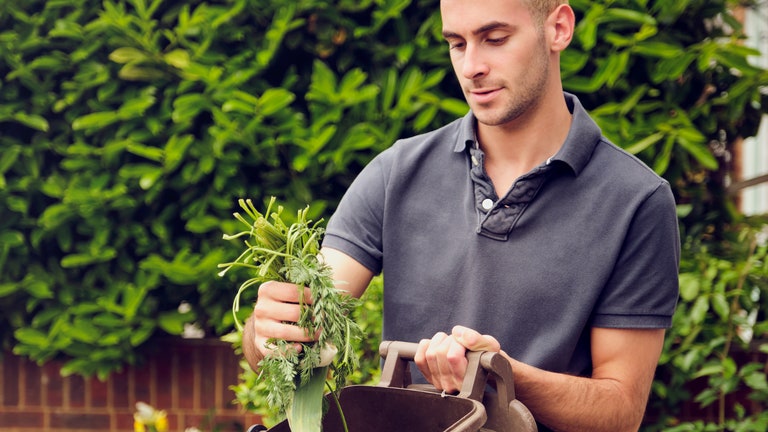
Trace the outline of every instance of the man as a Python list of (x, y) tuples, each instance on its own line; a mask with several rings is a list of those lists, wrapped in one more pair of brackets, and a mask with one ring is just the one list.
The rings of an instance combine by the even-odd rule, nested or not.
[[(351, 295), (360, 296), (374, 274), (385, 274), (384, 339), (420, 342), (415, 362), (424, 377), (439, 390), (457, 391), (466, 372), (466, 350), (502, 351), (514, 370), (516, 394), (542, 425), (553, 430), (616, 431), (637, 430), (641, 423), (653, 376), (677, 299), (679, 244), (674, 200), (669, 185), (640, 162), (607, 141), (573, 95), (563, 94), (558, 57), (571, 41), (575, 24), (573, 9), (563, 0), (442, 0), (443, 35), (449, 45), (452, 64), (471, 110), (467, 116), (431, 133), (400, 141), (372, 161), (350, 187), (328, 225), (322, 254)], [(298, 318), (296, 287), (272, 282), (261, 285), (256, 306), (244, 336), (246, 355), (253, 366), (268, 350), (264, 342), (270, 337), (306, 342), (302, 330), (289, 324)]]

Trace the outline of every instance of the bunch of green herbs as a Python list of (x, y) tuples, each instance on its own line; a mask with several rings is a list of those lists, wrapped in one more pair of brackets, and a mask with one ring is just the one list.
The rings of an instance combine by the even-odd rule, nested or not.
[[(242, 292), (266, 281), (289, 282), (298, 285), (301, 312), (297, 325), (309, 335), (318, 335), (315, 342), (301, 344), (301, 350), (296, 350), (294, 342), (272, 339), (267, 341), (272, 352), (259, 363), (259, 373), (268, 388), (267, 403), (287, 414), (292, 432), (321, 430), (323, 388), (325, 383), (335, 395), (344, 386), (347, 376), (358, 366), (358, 358), (352, 342), (361, 336), (361, 329), (350, 317), (357, 300), (336, 287), (331, 270), (319, 257), (320, 243), (324, 230), (320, 225), (322, 220), (314, 223), (307, 219), (308, 207), (299, 211), (295, 222), (289, 225), (281, 219), (282, 206), (275, 207), (275, 198), (271, 198), (265, 213), (258, 212), (251, 200), (239, 200), (239, 204), (246, 214), (234, 213), (235, 218), (248, 228), (234, 235), (224, 235), (224, 240), (244, 239), (245, 249), (235, 261), (219, 265), (222, 276), (233, 267), (244, 267), (252, 271), (252, 276), (240, 285), (233, 303), (233, 311), (237, 328), (242, 331), (244, 326), (237, 318)], [(338, 350), (333, 361), (327, 366), (320, 360), (333, 350)], [(310, 289), (312, 301), (308, 302), (303, 299), (304, 286)], [(326, 382), (329, 372), (335, 384), (334, 389)]]

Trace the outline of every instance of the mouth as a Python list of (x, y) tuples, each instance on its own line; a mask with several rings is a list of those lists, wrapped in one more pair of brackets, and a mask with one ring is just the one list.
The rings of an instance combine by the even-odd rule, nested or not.
[(481, 88), (477, 89), (472, 89), (468, 91), (468, 96), (473, 100), (480, 104), (487, 103), (494, 99), (501, 90), (501, 88)]

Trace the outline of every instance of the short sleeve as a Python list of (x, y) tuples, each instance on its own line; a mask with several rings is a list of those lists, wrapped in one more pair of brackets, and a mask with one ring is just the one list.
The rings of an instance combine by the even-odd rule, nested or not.
[(383, 212), (385, 201), (385, 188), (386, 182), (384, 164), (389, 152), (385, 151), (370, 162), (361, 172), (348, 189), (342, 198), (337, 209), (329, 220), (323, 242), (323, 247), (333, 248), (345, 253), (359, 262), (375, 274), (380, 273), (382, 268), (383, 246)]
[(672, 318), (677, 302), (679, 290), (678, 276), (680, 253), (680, 241), (675, 202), (669, 184), (663, 181), (644, 201), (638, 208), (628, 230), (613, 271), (599, 299), (593, 318), (592, 325), (596, 327), (623, 328), (667, 328), (671, 326)]

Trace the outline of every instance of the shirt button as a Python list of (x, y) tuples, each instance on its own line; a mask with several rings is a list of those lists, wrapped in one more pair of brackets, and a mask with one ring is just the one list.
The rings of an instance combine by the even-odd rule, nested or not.
[(487, 211), (492, 209), (494, 204), (493, 200), (489, 199), (485, 199), (481, 204), (483, 208)]

